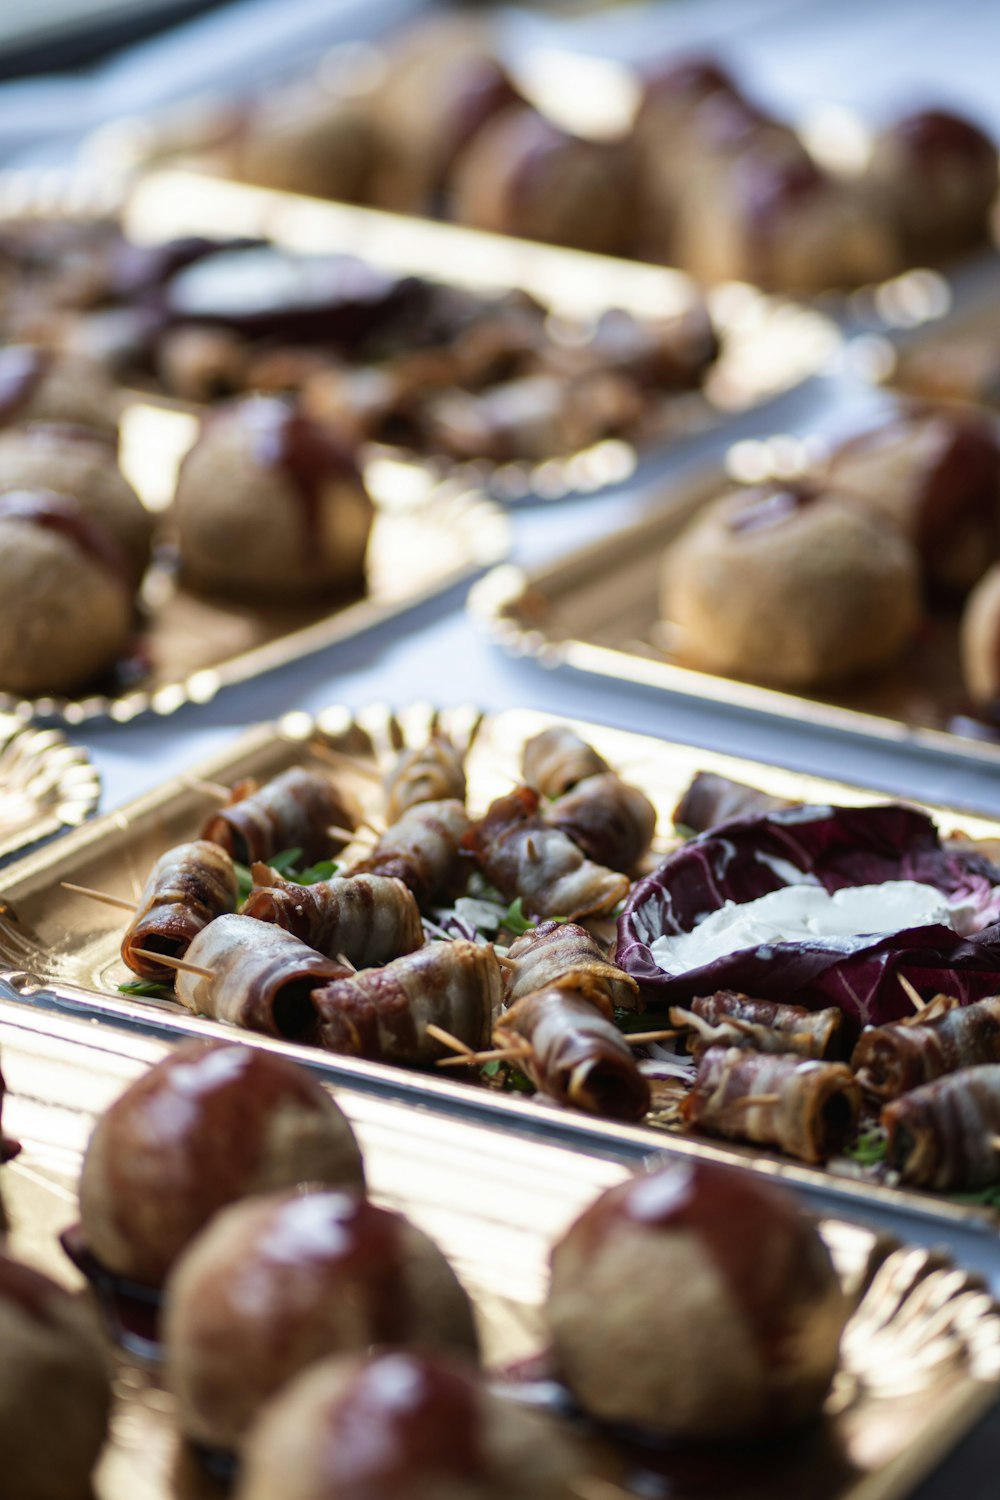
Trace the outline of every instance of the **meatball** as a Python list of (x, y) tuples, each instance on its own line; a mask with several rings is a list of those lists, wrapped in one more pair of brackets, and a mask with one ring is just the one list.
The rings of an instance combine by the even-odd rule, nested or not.
[(80, 1183), (81, 1222), (88, 1250), (110, 1271), (144, 1284), (159, 1285), (182, 1250), (220, 1207), (242, 1197), (310, 1182), (363, 1187), (363, 1170), (359, 1150), (349, 1124), (331, 1097), (308, 1073), (278, 1056), (234, 1042), (184, 1043), (135, 1082), (98, 1121), (84, 1159)]
[(634, 235), (634, 202), (629, 159), (621, 146), (586, 140), (566, 134), (526, 105), (503, 110), (484, 125), (457, 159), (450, 181), (454, 194), (455, 217), (472, 227), (611, 254), (628, 246)]
[(0, 349), (0, 427), (30, 423), (57, 423), (93, 429), (118, 443), (118, 396), (99, 363), (80, 352), (59, 352), (36, 345), (22, 344)]
[(167, 1382), (177, 1399), (181, 1429), (194, 1440), (225, 1450), (238, 1445), (264, 1402), (294, 1374), (327, 1355), (392, 1344), (475, 1355), (477, 1342), (471, 1306), (449, 1263), (427, 1236), (399, 1216), (346, 1191), (261, 1196), (223, 1210), (178, 1262), (168, 1282), (166, 1324)]
[(365, 109), (363, 102), (311, 83), (280, 92), (260, 105), (234, 137), (230, 153), (234, 176), (267, 187), (319, 197), (358, 202), (367, 201), (377, 150), (376, 124)]
[(33, 426), (0, 433), (0, 492), (15, 489), (44, 490), (71, 497), (91, 519), (102, 524), (113, 535), (127, 556), (134, 579), (138, 582), (148, 562), (154, 521), (118, 468), (114, 450), (104, 439), (87, 429), (58, 426)]
[(251, 397), (223, 407), (204, 424), (200, 437), (182, 464), (176, 493), (175, 510), (184, 574), (195, 587), (227, 594), (249, 594), (252, 599), (294, 599), (360, 584), (374, 509), (355, 461), (329, 432), (290, 403), (270, 397)]
[(837, 1366), (839, 1342), (849, 1308), (824, 1242), (787, 1193), (746, 1173), (707, 1163), (679, 1162), (607, 1190), (571, 1227), (554, 1249), (547, 1314), (558, 1371), (585, 1409), (601, 1419), (640, 1425), (682, 1438), (705, 1440), (735, 1438), (791, 1427), (818, 1414)]
[(493, 1395), (471, 1370), (455, 1362), (410, 1351), (388, 1351), (371, 1359), (347, 1358), (324, 1360), (298, 1377), (269, 1404), (246, 1444), (237, 1500), (355, 1500), (492, 1500), (516, 1496), (518, 1500), (567, 1500), (582, 1493), (570, 1482), (589, 1471), (568, 1434), (547, 1418)]
[(3, 1493), (6, 1500), (79, 1500), (90, 1493), (89, 1478), (105, 1439), (110, 1403), (110, 1386), (98, 1327), (85, 1303), (33, 1269), (0, 1254), (0, 1452), (3, 1456)]
[(970, 594), (962, 617), (960, 642), (962, 675), (965, 687), (975, 705), (986, 712), (994, 713), (1000, 703), (1000, 562), (991, 567)]
[(661, 610), (678, 631), (679, 656), (703, 668), (787, 687), (810, 688), (850, 678), (889, 664), (900, 654), (921, 619), (920, 578), (916, 554), (907, 538), (836, 491), (776, 483), (722, 497), (703, 511), (667, 552), (662, 578)]
[(134, 611), (129, 566), (113, 538), (70, 498), (38, 491), (13, 491), (0, 495), (0, 690), (27, 696), (76, 691), (110, 668), (126, 648), (132, 632)]
[(974, 417), (942, 411), (917, 411), (901, 415), (849, 440), (834, 453), (828, 471), (831, 482), (874, 513), (883, 515), (914, 543), (929, 577), (944, 588), (965, 592), (1000, 553), (1000, 448), (991, 425)]
[(928, 110), (905, 116), (880, 134), (875, 140), (867, 175), (874, 189), (890, 207), (911, 258), (943, 256), (984, 241), (989, 237), (991, 208), (998, 189), (998, 158), (996, 144), (972, 122), (945, 110)]

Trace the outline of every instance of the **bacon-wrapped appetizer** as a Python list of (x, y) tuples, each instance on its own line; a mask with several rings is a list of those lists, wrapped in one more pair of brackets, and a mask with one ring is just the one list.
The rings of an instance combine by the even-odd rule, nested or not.
[(788, 801), (715, 773), (697, 772), (675, 808), (673, 816), (675, 824), (699, 833), (731, 819), (759, 815), (793, 805)]
[(177, 973), (176, 993), (179, 1001), (193, 1012), (272, 1036), (303, 1042), (315, 1042), (318, 1018), (310, 995), (319, 986), (346, 975), (346, 966), (318, 954), (282, 928), (238, 914), (225, 914), (212, 922), (191, 942), (186, 961), (206, 973), (182, 970)]
[(309, 864), (330, 856), (344, 847), (345, 839), (330, 829), (353, 830), (360, 820), (361, 810), (352, 794), (336, 785), (327, 775), (296, 766), (247, 795), (243, 795), (212, 813), (203, 826), (201, 837), (221, 845), (235, 859), (247, 865), (267, 861), (285, 850), (300, 848), (303, 862)]
[(671, 1025), (690, 1028), (686, 1040), (689, 1051), (698, 1060), (712, 1047), (720, 1046), (773, 1054), (796, 1054), (804, 1058), (823, 1059), (831, 1057), (843, 1029), (843, 1013), (834, 1007), (810, 1013), (803, 1007), (756, 1000), (730, 992), (720, 992), (714, 995), (695, 998), (689, 1008), (671, 1007), (670, 1014)]
[(428, 1025), (439, 1026), (475, 1051), (485, 1046), (502, 997), (502, 974), (492, 947), (460, 940), (432, 943), (381, 968), (344, 976), (312, 993), (318, 1024), (317, 1041), (328, 1051), (414, 1067), (432, 1064), (448, 1051), (427, 1032)]
[(1000, 1063), (1000, 997), (988, 998), (963, 1007), (957, 999), (939, 995), (911, 1019), (863, 1030), (850, 1062), (864, 1091), (880, 1099), (891, 1099), (950, 1073), (979, 1064)]
[(589, 861), (568, 836), (559, 829), (548, 827), (539, 812), (539, 793), (525, 785), (496, 800), (462, 842), (473, 853), (483, 873), (507, 898), (520, 898), (526, 911), (539, 918), (563, 917), (571, 920), (609, 910), (628, 893), (628, 877)]
[(634, 1010), (639, 1008), (638, 983), (608, 959), (594, 937), (584, 928), (574, 923), (546, 921), (519, 937), (508, 950), (507, 958), (513, 966), (506, 969), (505, 996), (508, 1005), (535, 991), (550, 988), (573, 989), (597, 1006), (611, 1019), (614, 1008)]
[(581, 781), (611, 770), (606, 761), (569, 726), (559, 725), (543, 731), (525, 742), (522, 753), (522, 772), (525, 782), (544, 796), (552, 798), (560, 797)]
[(418, 949), (424, 941), (422, 922), (415, 899), (407, 887), (397, 879), (364, 874), (321, 881), (307, 887), (287, 881), (264, 864), (253, 865), (254, 886), (243, 908), (244, 915), (280, 926), (317, 951), (331, 958), (343, 957), (358, 969), (382, 964)]
[(590, 860), (612, 869), (628, 873), (634, 870), (650, 846), (656, 824), (656, 809), (641, 790), (624, 782), (614, 772), (605, 772), (585, 779), (545, 808), (543, 814), (546, 823), (565, 832)]
[(435, 732), (425, 747), (403, 751), (385, 778), (386, 816), (389, 823), (395, 823), (412, 807), (421, 803), (455, 800), (464, 803), (466, 795), (466, 780), (463, 757), (446, 735)]
[(607, 1118), (639, 1121), (650, 1107), (650, 1088), (621, 1032), (582, 994), (573, 990), (551, 987), (524, 996), (500, 1016), (493, 1031), (497, 1047), (516, 1049), (519, 1042), (525, 1048), (517, 1061), (541, 1093), (562, 1105)]
[(944, 1191), (982, 1188), (1000, 1181), (1000, 1064), (974, 1066), (942, 1077), (884, 1105), (880, 1118), (887, 1131), (887, 1162), (907, 1184)]
[(353, 866), (352, 874), (367, 873), (400, 879), (412, 892), (420, 906), (425, 906), (464, 882), (461, 873), (460, 846), (471, 826), (471, 821), (462, 802), (454, 800), (416, 804), (382, 834), (370, 855)]
[(774, 1146), (809, 1163), (821, 1163), (839, 1150), (858, 1120), (861, 1099), (859, 1086), (846, 1064), (805, 1060), (793, 1055), (772, 1055), (719, 1047), (708, 1050), (701, 1059), (694, 1087), (683, 1103), (686, 1125), (723, 1136)]
[(182, 959), (193, 940), (205, 926), (223, 913), (234, 912), (238, 901), (238, 882), (231, 855), (216, 842), (198, 840), (171, 848), (155, 864), (139, 900), (137, 912), (124, 937), (120, 952), (126, 966), (144, 979), (172, 983), (175, 970), (136, 953), (136, 948)]

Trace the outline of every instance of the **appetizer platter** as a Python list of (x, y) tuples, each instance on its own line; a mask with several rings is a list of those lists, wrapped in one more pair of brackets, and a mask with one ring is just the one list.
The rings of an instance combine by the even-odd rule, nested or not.
[(16, 716), (0, 713), (0, 858), (6, 857), (63, 829), (78, 826), (96, 810), (100, 794), (100, 775), (83, 748), (68, 743), (61, 731), (24, 725)]
[[(991, 1237), (1000, 1164), (992, 1152), (995, 993), (1000, 989), (994, 825), (969, 816), (959, 822), (892, 804), (872, 807), (872, 794), (595, 726), (567, 726), (522, 710), (491, 716), (416, 707), (407, 713), (298, 715), (247, 736), (234, 750), (10, 870), (0, 882), (0, 976), (7, 992), (36, 1007), (169, 1037), (243, 1035), (352, 1085), (600, 1150), (621, 1144), (748, 1163), (830, 1201)], [(759, 937), (754, 902), (798, 883), (835, 891), (846, 881), (836, 852), (845, 846), (860, 909), (879, 909), (879, 937), (809, 937), (789, 914), (788, 963)], [(969, 1064), (987, 1076), (974, 1113), (954, 1140), (945, 1095)], [(862, 1026), (903, 1054), (913, 1044), (922, 1060), (888, 1085), (861, 1049)], [(696, 931), (716, 905), (749, 902), (745, 937)], [(679, 959), (654, 939), (691, 928), (714, 952)], [(672, 882), (702, 892), (704, 869), (715, 897), (685, 905)], [(731, 895), (718, 849), (738, 849)], [(933, 1000), (924, 1026), (910, 1027), (915, 1008)], [(907, 1114), (931, 1092), (926, 1122)]]
[[(0, 1312), (7, 1334), (0, 1362), (16, 1347), (20, 1390), (48, 1382), (38, 1415), (72, 1401), (73, 1426), (50, 1429), (41, 1464), (35, 1420), (11, 1428), (8, 1404), (0, 1403), (12, 1500), (50, 1493), (93, 1470), (94, 1500), (210, 1500), (226, 1494), (306, 1496), (319, 1477), (344, 1484), (329, 1444), (327, 1409), (378, 1423), (395, 1442), (377, 1445), (379, 1494), (403, 1495), (390, 1464), (406, 1453), (407, 1496), (436, 1494), (443, 1478), (459, 1472), (471, 1496), (745, 1500), (811, 1494), (818, 1500), (901, 1500), (932, 1473), (996, 1400), (1000, 1374), (1000, 1317), (981, 1281), (940, 1253), (904, 1248), (837, 1215), (811, 1222), (785, 1193), (750, 1176), (702, 1164), (628, 1165), (533, 1141), (502, 1139), (489, 1130), (341, 1087), (333, 1100), (303, 1070), (234, 1042), (170, 1047), (132, 1034), (113, 1047), (90, 1024), (0, 1003), (6, 1165), (0, 1175), (10, 1228), (0, 1254)], [(140, 1137), (145, 1114), (184, 1100), (176, 1131), (159, 1143), (110, 1216), (101, 1197), (113, 1142)], [(399, 1257), (403, 1286), (420, 1285), (422, 1326), (401, 1321), (401, 1285), (388, 1300), (344, 1249), (377, 1233), (383, 1234), (376, 1261)], [(213, 1369), (203, 1335), (213, 1261), (222, 1253), (232, 1296), (215, 1289), (212, 1319), (227, 1318), (240, 1359)], [(228, 1175), (214, 1176), (205, 1128), (210, 1118), (217, 1134), (238, 1118), (245, 1147)], [(648, 1297), (593, 1296), (592, 1276), (621, 1279), (624, 1265), (641, 1266)], [(170, 1268), (139, 1283), (110, 1272), (110, 1263), (131, 1265), (155, 1242)], [(277, 1301), (239, 1300), (242, 1277), (273, 1286)], [(756, 1226), (757, 1238), (733, 1238), (721, 1208)], [(109, 1340), (115, 1369), (110, 1391), (96, 1350)], [(85, 1284), (74, 1263), (85, 1265), (96, 1299), (65, 1296)], [(139, 1359), (134, 1334), (140, 1289), (146, 1340)], [(279, 1360), (265, 1325), (284, 1316)], [(620, 1353), (637, 1335), (645, 1345), (641, 1362)], [(680, 1275), (685, 1301), (661, 1294)], [(45, 1343), (28, 1337), (44, 1309)], [(273, 1191), (309, 1176), (309, 1191)], [(789, 1385), (788, 1340), (795, 1339), (795, 1376)], [(229, 1233), (241, 1227), (240, 1256), (232, 1257)], [(769, 1266), (761, 1277), (758, 1251), (766, 1239)], [(291, 1285), (298, 1309), (281, 1308)], [(655, 1427), (641, 1414), (652, 1397)], [(621, 1379), (605, 1378), (621, 1356)], [(463, 1432), (478, 1434), (474, 1458)], [(600, 1391), (588, 1371), (599, 1361)]]
[(470, 592), (469, 609), (480, 626), (507, 650), (542, 663), (822, 726), (990, 763), (1000, 760), (995, 708), (1000, 692), (993, 667), (1000, 527), (1000, 447), (994, 427), (974, 412), (899, 404), (835, 448), (823, 437), (782, 437), (736, 444), (723, 462), (694, 473), (671, 489), (667, 503), (620, 532), (533, 571), (503, 566), (483, 578)]

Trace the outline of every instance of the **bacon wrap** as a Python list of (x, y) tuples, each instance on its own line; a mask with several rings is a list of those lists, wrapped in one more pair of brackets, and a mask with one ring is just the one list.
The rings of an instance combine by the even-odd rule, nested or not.
[(525, 782), (546, 798), (559, 798), (584, 779), (610, 771), (610, 767), (598, 753), (568, 726), (554, 726), (529, 739), (522, 749), (522, 772)]
[(522, 935), (509, 948), (507, 956), (517, 967), (505, 970), (505, 998), (508, 1005), (537, 990), (552, 988), (576, 990), (612, 1020), (614, 1008), (633, 1010), (639, 1009), (638, 984), (608, 959), (594, 937), (585, 929), (575, 924), (549, 921)]
[(312, 993), (319, 1021), (318, 1041), (325, 1049), (339, 1054), (411, 1066), (426, 1066), (451, 1053), (425, 1031), (429, 1024), (438, 1025), (477, 1051), (486, 1045), (502, 996), (502, 974), (492, 947), (463, 940), (432, 943), (379, 969), (371, 969), (345, 977)]
[(348, 841), (327, 831), (332, 827), (354, 830), (362, 813), (353, 795), (337, 786), (327, 775), (296, 766), (253, 792), (217, 810), (207, 819), (200, 836), (219, 844), (246, 866), (259, 861), (266, 862), (285, 850), (300, 849), (303, 863), (311, 864), (337, 853)]
[(963, 1007), (955, 1000), (940, 995), (912, 1019), (864, 1030), (850, 1060), (863, 1090), (879, 1099), (892, 1099), (942, 1076), (979, 1064), (1000, 1063), (1000, 997), (988, 998)]
[(675, 824), (700, 833), (735, 818), (758, 816), (777, 809), (791, 807), (793, 803), (715, 773), (697, 772), (672, 814)]
[(462, 756), (447, 737), (435, 733), (425, 747), (402, 752), (383, 783), (386, 796), (386, 817), (390, 823), (395, 823), (412, 807), (423, 803), (455, 800), (464, 803), (466, 796), (466, 779)]
[(143, 890), (136, 915), (122, 940), (121, 956), (128, 968), (144, 979), (167, 983), (174, 982), (175, 970), (134, 953), (136, 948), (147, 949), (177, 958), (184, 957), (192, 941), (206, 925), (224, 913), (234, 912), (238, 901), (238, 881), (231, 857), (218, 843), (200, 839), (168, 850), (155, 864)]
[[(788, 1154), (811, 1163), (821, 1163), (839, 1150), (858, 1120), (861, 1099), (859, 1086), (846, 1064), (803, 1060), (796, 1056), (755, 1053), (735, 1048), (715, 1047), (702, 1056), (693, 1089), (683, 1103), (686, 1125), (722, 1136), (775, 1146)], [(777, 1101), (751, 1105), (744, 1102), (756, 1096), (778, 1096)]]
[(994, 1141), (1000, 1133), (1000, 1064), (966, 1068), (933, 1081), (883, 1106), (880, 1119), (888, 1134), (887, 1162), (907, 1184), (939, 1190), (973, 1190), (1000, 1182), (1000, 1154)]
[(284, 929), (237, 914), (227, 914), (210, 923), (193, 941), (186, 960), (212, 972), (210, 978), (183, 971), (177, 973), (176, 993), (179, 1001), (193, 1012), (272, 1036), (314, 1044), (317, 1037), (317, 1018), (310, 994), (318, 986), (346, 975), (346, 967), (317, 953)]
[(538, 814), (539, 793), (526, 785), (493, 802), (482, 820), (473, 828), (462, 844), (471, 850), (487, 879), (509, 898), (520, 897), (526, 911), (539, 918), (563, 917), (571, 920), (609, 910), (628, 893), (629, 878), (589, 861), (563, 831), (548, 827)]
[(243, 909), (245, 915), (283, 928), (320, 953), (332, 958), (343, 956), (358, 969), (383, 964), (420, 947), (425, 941), (420, 913), (412, 893), (400, 880), (364, 874), (324, 881), (306, 887), (285, 880), (262, 863), (253, 866), (254, 887)]
[(530, 1047), (520, 1064), (539, 1090), (560, 1104), (603, 1117), (630, 1121), (642, 1119), (650, 1107), (650, 1088), (621, 1032), (588, 1000), (576, 991), (551, 987), (522, 997), (498, 1019), (493, 1036), (497, 1047), (511, 1047), (518, 1039)]
[(588, 858), (601, 865), (627, 873), (633, 871), (650, 847), (656, 824), (656, 809), (642, 791), (625, 783), (612, 771), (588, 777), (544, 809), (543, 816), (546, 823), (565, 832)]
[(352, 874), (369, 873), (399, 879), (410, 889), (421, 908), (435, 900), (465, 883), (459, 849), (472, 824), (463, 803), (453, 800), (418, 804), (411, 808), (380, 837), (371, 854), (353, 867)]
[(712, 1046), (733, 1047), (765, 1053), (793, 1053), (806, 1058), (827, 1059), (835, 1050), (843, 1028), (843, 1013), (833, 1007), (810, 1013), (802, 1007), (755, 1000), (730, 992), (720, 992), (715, 995), (693, 999), (689, 1008), (672, 1007), (669, 1013), (671, 1025), (690, 1028), (687, 1044), (689, 1051), (697, 1060)]

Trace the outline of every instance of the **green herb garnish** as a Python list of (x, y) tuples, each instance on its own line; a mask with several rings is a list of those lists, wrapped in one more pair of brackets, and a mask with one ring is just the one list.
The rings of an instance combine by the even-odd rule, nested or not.
[(872, 1166), (885, 1161), (887, 1149), (887, 1135), (881, 1127), (874, 1126), (860, 1133), (854, 1145), (845, 1151), (846, 1156), (864, 1166)]
[(319, 862), (290, 876), (296, 883), (306, 886), (313, 885), (330, 879), (336, 876), (340, 867), (336, 861), (330, 859)]
[(119, 992), (131, 996), (145, 998), (173, 998), (173, 992), (167, 984), (158, 981), (142, 980), (133, 980), (118, 985)]
[(1000, 1185), (992, 1185), (978, 1191), (968, 1193), (948, 1194), (953, 1201), (970, 1205), (986, 1206), (1000, 1209)]
[(268, 861), (270, 868), (281, 874), (289, 874), (298, 867), (298, 864), (302, 857), (303, 852), (302, 848), (294, 848), (278, 853)]
[(505, 1091), (529, 1094), (535, 1093), (535, 1086), (527, 1076), (519, 1069), (499, 1059), (495, 1059), (482, 1065), (482, 1074), (491, 1079), (497, 1079), (501, 1081), (502, 1086)]
[(684, 840), (689, 840), (697, 837), (697, 831), (689, 826), (681, 822), (675, 821), (673, 826), (676, 834)]
[(508, 907), (500, 921), (500, 927), (516, 936), (519, 936), (534, 929), (536, 923), (526, 917), (523, 910), (522, 898), (517, 897)]

